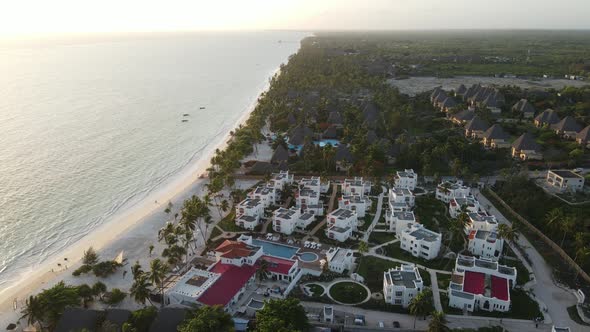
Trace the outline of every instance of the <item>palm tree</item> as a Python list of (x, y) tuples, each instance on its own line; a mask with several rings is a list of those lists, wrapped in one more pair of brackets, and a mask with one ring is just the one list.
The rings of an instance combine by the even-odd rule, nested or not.
[(134, 281), (130, 289), (130, 296), (138, 303), (145, 305), (146, 300), (150, 302), (151, 305), (153, 305), (150, 298), (151, 288), (152, 284), (151, 284), (148, 276), (144, 274), (140, 274)]
[(519, 236), (516, 229), (506, 224), (500, 224), (498, 227), (498, 236), (503, 239), (510, 243), (518, 239)]
[(576, 224), (576, 220), (571, 216), (567, 216), (565, 217), (564, 217), (560, 228), (563, 233), (562, 241), (561, 241), (560, 245), (563, 249), (563, 244), (568, 233), (574, 232)]
[(366, 241), (360, 241), (358, 247), (358, 252), (362, 254), (367, 253), (369, 251), (369, 247)]
[(45, 307), (40, 298), (36, 296), (30, 296), (26, 301), (25, 306), (21, 312), (22, 314), (21, 318), (27, 318), (28, 325), (33, 325), (38, 322), (41, 323), (45, 315)]
[(168, 271), (168, 266), (159, 259), (153, 259), (150, 264), (150, 268), (149, 279), (153, 285), (159, 289), (161, 303), (161, 307), (165, 306), (164, 305), (164, 280)]
[(562, 221), (563, 217), (563, 210), (559, 208), (554, 208), (547, 213), (545, 217), (545, 221), (546, 225), (549, 229), (559, 230), (559, 223)]
[(445, 332), (450, 331), (450, 328), (446, 326), (447, 321), (443, 312), (442, 312), (437, 311), (432, 313), (432, 318), (428, 326), (427, 332)]
[(222, 200), (222, 201), (220, 206), (222, 211), (224, 212), (228, 211), (229, 207), (229, 202), (226, 199)]
[(414, 330), (416, 327), (416, 320), (418, 316), (425, 316), (433, 310), (433, 301), (432, 292), (430, 289), (426, 289), (418, 294), (417, 296), (412, 299), (410, 303), (408, 308), (410, 313), (415, 316), (414, 323)]
[(259, 283), (259, 285), (265, 280), (268, 278), (268, 272), (269, 264), (267, 260), (262, 259), (259, 263), (258, 268), (256, 271), (256, 279), (258, 279)]
[(144, 272), (139, 262), (137, 260), (134, 264), (133, 266), (132, 264), (131, 270), (133, 278), (135, 279), (140, 275), (144, 274)]

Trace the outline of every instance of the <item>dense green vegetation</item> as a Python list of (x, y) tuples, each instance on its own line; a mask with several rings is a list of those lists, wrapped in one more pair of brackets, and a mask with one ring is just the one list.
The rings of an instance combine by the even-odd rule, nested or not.
[(335, 300), (342, 303), (347, 304), (356, 304), (362, 302), (367, 298), (368, 294), (367, 290), (361, 285), (355, 282), (340, 282), (331, 286), (329, 292), (330, 296)]
[(307, 331), (310, 327), (305, 310), (299, 302), (299, 300), (294, 298), (290, 298), (286, 299), (272, 299), (266, 302), (264, 308), (260, 310), (256, 313), (256, 327), (255, 331), (259, 332), (294, 331)]

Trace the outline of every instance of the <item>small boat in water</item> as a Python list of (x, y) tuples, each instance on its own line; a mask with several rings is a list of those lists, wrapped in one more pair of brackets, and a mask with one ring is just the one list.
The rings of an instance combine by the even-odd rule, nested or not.
[(188, 120), (186, 119), (184, 119), (180, 122), (188, 122)]
[(184, 113), (183, 116), (185, 117), (190, 116), (188, 113)]
[(204, 109), (206, 108), (203, 106), (202, 105), (199, 109), (203, 110)]

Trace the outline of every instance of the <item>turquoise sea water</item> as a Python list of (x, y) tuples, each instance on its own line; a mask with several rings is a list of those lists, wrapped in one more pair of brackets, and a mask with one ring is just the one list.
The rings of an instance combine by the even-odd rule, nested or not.
[(122, 210), (138, 202), (173, 179), (208, 153), (208, 149), (233, 128), (243, 112), (250, 108), (272, 74), (295, 53), (304, 34), (292, 32), (244, 32), (240, 33), (200, 33), (81, 37), (17, 43), (0, 43), (0, 288), (8, 285), (22, 274), (34, 271), (36, 266), (81, 238)]

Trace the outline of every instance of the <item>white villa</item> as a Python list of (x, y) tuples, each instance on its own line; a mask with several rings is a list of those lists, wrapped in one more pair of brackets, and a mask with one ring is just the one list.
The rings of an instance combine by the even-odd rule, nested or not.
[(334, 272), (341, 273), (345, 270), (352, 271), (355, 259), (352, 250), (335, 247), (331, 247), (326, 254), (328, 266), (329, 270)]
[(398, 212), (392, 212), (390, 216), (388, 216), (389, 222), (389, 230), (394, 232), (399, 235), (403, 230), (408, 229), (413, 225), (416, 224), (416, 219), (414, 213), (411, 211), (400, 211)]
[(470, 256), (458, 255), (448, 291), (449, 301), (450, 307), (466, 310), (472, 312), (477, 309), (488, 311), (495, 311), (504, 312), (510, 310), (511, 301), (510, 298), (510, 289), (515, 286), (517, 273), (516, 268), (502, 265), (487, 259), (480, 259)]
[(324, 214), (324, 208), (322, 203), (320, 200), (320, 193), (318, 188), (317, 192), (314, 188), (304, 187), (298, 191), (295, 195), (296, 202), (296, 206), (301, 209), (305, 212), (320, 216)]
[(432, 231), (425, 228), (420, 224), (414, 224), (409, 229), (405, 229), (398, 235), (401, 241), (400, 248), (412, 254), (413, 256), (429, 260), (436, 258), (440, 251), (442, 238), (441, 234)]
[(252, 199), (259, 199), (262, 203), (265, 209), (276, 203), (276, 192), (274, 188), (266, 185), (262, 186), (257, 186), (255, 189), (248, 193), (248, 197)]
[(351, 195), (344, 195), (338, 199), (338, 207), (348, 209), (356, 212), (359, 218), (363, 218), (365, 215), (367, 210), (371, 208), (372, 202), (370, 198), (365, 196), (364, 197), (359, 194), (355, 194)]
[(470, 195), (470, 188), (463, 185), (462, 181), (458, 181), (454, 182), (445, 181), (438, 185), (436, 189), (436, 199), (440, 200), (446, 203), (450, 203), (453, 198), (460, 197), (466, 197)]
[(298, 224), (301, 213), (299, 208), (294, 208), (288, 209), (281, 207), (273, 212), (273, 222), (272, 226), (274, 231), (288, 235), (292, 234), (295, 230)]
[(393, 212), (405, 211), (409, 211), (415, 204), (415, 197), (413, 193), (408, 189), (394, 187), (389, 190), (389, 210)]
[(552, 188), (554, 188), (560, 192), (575, 192), (583, 190), (585, 179), (581, 175), (568, 170), (549, 170), (546, 179), (546, 183)]
[(404, 264), (402, 265), (384, 272), (383, 285), (384, 302), (396, 305), (400, 305), (405, 308), (408, 307), (412, 299), (418, 295), (424, 288), (423, 282), (418, 269), (414, 264)]
[(502, 238), (499, 238), (496, 232), (491, 232), (483, 230), (473, 230), (469, 233), (468, 240), (469, 240), (468, 249), (472, 255), (496, 261), (501, 257), (504, 241)]
[(469, 234), (471, 230), (483, 230), (491, 232), (496, 232), (498, 228), (498, 222), (494, 215), (490, 215), (484, 212), (480, 212), (478, 213), (468, 213), (469, 221), (465, 229), (465, 234)]
[(357, 194), (362, 197), (365, 195), (370, 193), (371, 187), (371, 183), (368, 181), (364, 181), (362, 177), (356, 177), (352, 179), (345, 179), (342, 185), (342, 191), (343, 195), (353, 195)]
[(251, 198), (246, 198), (236, 206), (236, 213), (235, 224), (240, 227), (250, 230), (255, 230), (253, 229), (260, 224), (260, 218), (264, 216), (264, 206), (263, 202), (259, 199)]
[(358, 221), (356, 212), (351, 210), (339, 208), (331, 212), (327, 217), (327, 235), (330, 239), (334, 239), (343, 242), (350, 238), (352, 236), (352, 232), (357, 229)]
[(417, 180), (418, 176), (413, 169), (406, 169), (403, 171), (397, 171), (394, 181), (394, 186), (400, 188), (404, 189), (415, 190), (417, 184)]
[(252, 216), (244, 214), (237, 216), (235, 220), (235, 224), (239, 227), (249, 230), (254, 230), (260, 223), (260, 218), (258, 215)]
[(272, 176), (271, 180), (268, 182), (268, 186), (272, 187), (275, 191), (282, 191), (286, 184), (287, 185), (291, 185), (294, 181), (294, 176), (290, 174), (288, 170), (286, 171), (281, 171), (278, 173), (273, 173)]
[(346, 227), (332, 226), (328, 228), (327, 233), (328, 238), (336, 240), (340, 242), (344, 242), (349, 239), (352, 235), (353, 231), (352, 227)]
[(470, 195), (465, 197), (456, 197), (452, 199), (449, 204), (449, 213), (452, 218), (457, 218), (461, 213), (464, 208), (466, 213), (475, 213), (479, 212), (480, 208), (480, 204), (478, 200), (474, 197)]

